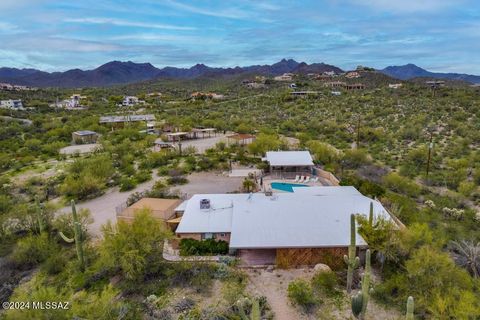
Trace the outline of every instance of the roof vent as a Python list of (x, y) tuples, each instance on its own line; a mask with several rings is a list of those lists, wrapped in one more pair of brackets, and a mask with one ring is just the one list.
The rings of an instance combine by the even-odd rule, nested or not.
[(271, 190), (265, 190), (265, 196), (272, 196), (273, 195), (273, 191)]
[(201, 199), (200, 202), (200, 209), (210, 209), (211, 207), (210, 199)]

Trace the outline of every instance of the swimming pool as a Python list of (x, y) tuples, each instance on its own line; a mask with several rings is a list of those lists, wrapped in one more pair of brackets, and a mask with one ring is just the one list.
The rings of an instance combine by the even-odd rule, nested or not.
[(272, 189), (280, 190), (282, 191), (289, 192), (293, 192), (293, 187), (308, 187), (308, 185), (300, 184), (288, 183), (276, 182), (272, 182), (271, 185)]

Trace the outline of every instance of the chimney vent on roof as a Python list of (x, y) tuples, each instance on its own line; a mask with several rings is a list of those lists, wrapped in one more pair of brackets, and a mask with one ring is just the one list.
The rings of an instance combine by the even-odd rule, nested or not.
[(201, 199), (200, 202), (200, 209), (210, 209), (211, 207), (210, 199)]

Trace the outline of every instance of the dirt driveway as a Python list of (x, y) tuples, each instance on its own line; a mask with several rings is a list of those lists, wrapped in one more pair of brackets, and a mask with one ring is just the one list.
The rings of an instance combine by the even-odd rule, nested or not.
[(208, 138), (182, 141), (182, 149), (184, 150), (189, 147), (195, 147), (196, 151), (199, 153), (205, 153), (206, 150), (215, 147), (215, 145), (219, 142), (223, 142), (227, 143), (227, 136), (228, 135), (218, 134), (216, 136)]
[[(126, 202), (128, 198), (132, 193), (145, 191), (153, 187), (155, 181), (162, 179), (154, 173), (153, 179), (144, 183), (140, 184), (133, 190), (126, 192), (120, 192), (117, 187), (107, 190), (107, 192), (98, 198), (78, 203), (76, 209), (83, 208), (89, 209), (94, 220), (93, 224), (90, 225), (89, 230), (93, 237), (97, 237), (101, 235), (101, 226), (109, 220), (115, 222), (116, 220), (116, 207)], [(170, 190), (176, 191), (189, 197), (197, 193), (221, 193), (237, 191), (241, 186), (243, 178), (231, 178), (224, 175), (212, 172), (191, 173), (187, 178), (190, 181), (186, 184), (181, 186), (173, 186)], [(59, 212), (70, 212), (70, 207), (64, 207)]]

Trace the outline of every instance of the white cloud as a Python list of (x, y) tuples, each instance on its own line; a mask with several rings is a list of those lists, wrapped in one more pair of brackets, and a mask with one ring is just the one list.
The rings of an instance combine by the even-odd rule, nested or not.
[(462, 5), (463, 0), (400, 0), (402, 1), (394, 0), (365, 0), (361, 1), (355, 1), (354, 4), (357, 5), (368, 6), (375, 10), (403, 13), (424, 12), (432, 12), (446, 9), (450, 7)]
[(213, 7), (212, 9), (206, 9), (186, 4), (171, 0), (165, 0), (162, 4), (171, 6), (172, 7), (193, 13), (204, 15), (224, 18), (237, 19), (241, 19), (246, 18), (250, 16), (250, 14), (244, 11), (236, 9), (231, 9), (223, 10), (217, 7)]
[(148, 42), (163, 42), (175, 42), (179, 43), (183, 42), (191, 44), (193, 43), (202, 44), (210, 44), (219, 43), (220, 41), (219, 39), (210, 37), (196, 36), (172, 35), (167, 34), (145, 33), (134, 33), (132, 34), (126, 34), (112, 37), (108, 37), (108, 40), (116, 41), (121, 40), (145, 41)]
[(108, 24), (118, 26), (136, 27), (147, 28), (161, 29), (172, 30), (192, 30), (196, 29), (192, 27), (179, 26), (166, 24), (162, 24), (142, 22), (138, 22), (119, 19), (110, 18), (94, 17), (89, 18), (67, 18), (62, 21), (72, 23), (97, 24)]
[(17, 26), (8, 22), (0, 21), (0, 34), (13, 34), (18, 33), (23, 31)]

